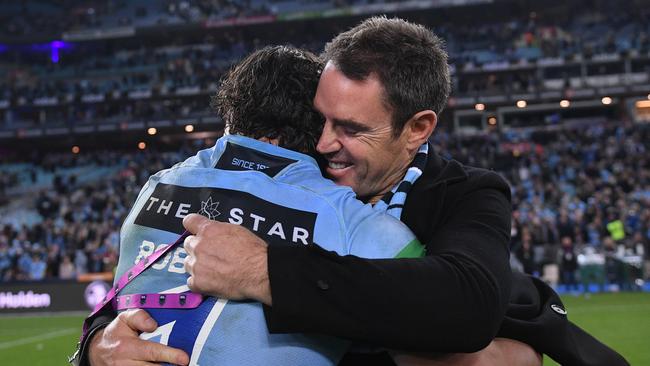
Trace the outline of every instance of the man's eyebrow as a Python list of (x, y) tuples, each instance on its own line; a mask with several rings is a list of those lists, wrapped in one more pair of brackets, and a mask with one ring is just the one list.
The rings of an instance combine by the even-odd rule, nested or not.
[(345, 119), (333, 119), (334, 124), (337, 126), (354, 130), (359, 132), (363, 132), (368, 131), (370, 130), (369, 126), (366, 125), (353, 120)]

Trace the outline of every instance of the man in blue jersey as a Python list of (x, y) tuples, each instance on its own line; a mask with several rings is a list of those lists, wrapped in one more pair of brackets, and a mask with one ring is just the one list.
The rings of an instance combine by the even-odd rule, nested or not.
[[(265, 48), (248, 56), (228, 74), (214, 100), (214, 105), (226, 122), (227, 133), (212, 148), (200, 151), (194, 156), (152, 176), (142, 189), (122, 228), (120, 256), (115, 278), (120, 277), (143, 259), (172, 242), (182, 231), (182, 220), (200, 225), (201, 220), (211, 219), (244, 226), (271, 245), (307, 245), (314, 242), (341, 255), (350, 254), (370, 258), (387, 258), (421, 256), (424, 250), (412, 233), (397, 219), (357, 200), (351, 188), (339, 186), (323, 178), (316, 160), (305, 153), (316, 156), (315, 145), (322, 128), (322, 117), (310, 106), (322, 66), (315, 56), (308, 52), (281, 46)], [(338, 362), (348, 347), (348, 342), (333, 338), (298, 334), (268, 334), (261, 304), (252, 302), (235, 302), (209, 297), (194, 309), (146, 308), (159, 325), (156, 329), (140, 335), (141, 339), (150, 340), (184, 350), (190, 357), (189, 364), (239, 365), (275, 364), (290, 365), (332, 365)], [(188, 276), (183, 264), (188, 252), (197, 250), (190, 235), (183, 246), (176, 248), (126, 286), (120, 293), (135, 299), (156, 294), (186, 293)], [(110, 361), (119, 364), (121, 355), (117, 352)], [(133, 339), (134, 343), (149, 347), (146, 343)], [(184, 264), (191, 269), (191, 260)]]

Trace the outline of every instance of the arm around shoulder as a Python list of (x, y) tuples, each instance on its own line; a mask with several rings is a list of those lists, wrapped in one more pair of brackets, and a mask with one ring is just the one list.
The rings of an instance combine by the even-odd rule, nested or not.
[(313, 332), (373, 343), (386, 347), (417, 351), (456, 352), (473, 352), (483, 348), (493, 339), (504, 315), (510, 289), (510, 272), (508, 260), (508, 248), (510, 225), (510, 198), (499, 190), (490, 188), (478, 188), (468, 192), (455, 202), (453, 210), (440, 225), (431, 224), (433, 234), (427, 242), (428, 257), (409, 259), (365, 259), (352, 256), (339, 256), (313, 245), (301, 247), (270, 247), (268, 260), (273, 306), (265, 308), (269, 329), (273, 332)]

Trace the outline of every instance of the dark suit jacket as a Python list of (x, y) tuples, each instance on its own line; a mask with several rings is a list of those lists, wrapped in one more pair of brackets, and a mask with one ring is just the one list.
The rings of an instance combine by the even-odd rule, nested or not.
[[(564, 364), (605, 365), (627, 364), (620, 356), (569, 322), (565, 316), (552, 309), (551, 305), (563, 306), (555, 292), (539, 280), (510, 272), (508, 247), (511, 221), (510, 189), (503, 179), (494, 172), (470, 167), (431, 154), (422, 175), (414, 184), (405, 204), (402, 219), (428, 248), (426, 258), (390, 260), (371, 260), (350, 256), (339, 256), (313, 245), (298, 247), (281, 246), (269, 247), (269, 274), (274, 306), (265, 308), (267, 324), (272, 332), (310, 332), (338, 336), (389, 348), (432, 352), (472, 352), (482, 349), (497, 335), (522, 341)], [(392, 364), (385, 355), (348, 355), (341, 364)]]

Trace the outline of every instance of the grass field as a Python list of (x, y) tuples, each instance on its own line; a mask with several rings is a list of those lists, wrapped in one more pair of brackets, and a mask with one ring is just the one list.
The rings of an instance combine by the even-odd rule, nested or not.
[(42, 317), (0, 317), (0, 364), (10, 366), (36, 366), (67, 365), (67, 355), (72, 354), (79, 337), (84, 316), (52, 316)]
[[(569, 318), (605, 343), (609, 345), (625, 356), (632, 365), (650, 365), (650, 293), (618, 293), (612, 294), (593, 295), (589, 298), (568, 296), (563, 297), (568, 313)], [(82, 316), (48, 316), (46, 317), (0, 317), (0, 364), (10, 366), (21, 366), (25, 365), (36, 366), (65, 365), (67, 355), (72, 352), (78, 338), (82, 320)], [(551, 360), (545, 359), (544, 365), (557, 365)]]
[[(650, 365), (650, 293), (608, 293), (610, 294), (593, 295), (589, 298), (569, 296), (563, 295), (562, 299), (568, 312), (568, 317), (575, 323), (600, 340), (620, 353), (634, 366)], [(551, 360), (545, 360), (544, 365), (557, 365)]]

